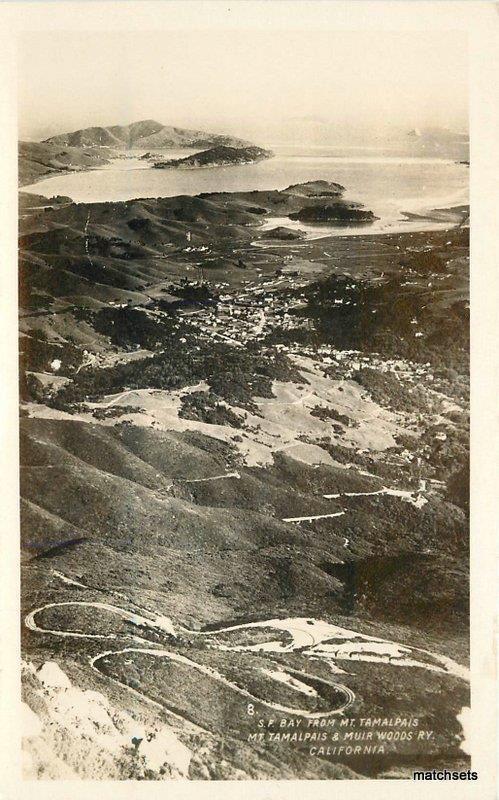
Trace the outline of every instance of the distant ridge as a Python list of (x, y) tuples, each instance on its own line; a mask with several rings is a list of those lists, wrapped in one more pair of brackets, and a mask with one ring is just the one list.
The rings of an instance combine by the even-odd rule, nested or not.
[(241, 147), (248, 146), (250, 142), (227, 135), (163, 125), (155, 120), (144, 120), (122, 126), (118, 125), (107, 127), (90, 127), (71, 132), (56, 135), (44, 140), (45, 143), (68, 147), (82, 147), (103, 146), (115, 148), (150, 148), (173, 147), (201, 147), (222, 146)]

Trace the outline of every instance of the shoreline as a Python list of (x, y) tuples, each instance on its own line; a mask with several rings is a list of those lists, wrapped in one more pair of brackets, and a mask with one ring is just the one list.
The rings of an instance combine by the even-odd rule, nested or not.
[[(273, 159), (233, 166), (251, 167), (249, 171), (234, 178), (226, 179), (232, 172), (225, 167), (212, 165), (185, 169), (166, 170), (169, 179), (157, 182), (148, 175), (144, 176), (145, 185), (140, 187), (141, 179), (137, 174), (142, 169), (123, 170), (124, 157), (111, 159), (105, 166), (96, 165), (86, 168), (52, 171), (50, 175), (40, 177), (19, 187), (28, 194), (69, 194), (75, 202), (93, 203), (104, 202), (114, 203), (174, 196), (224, 193), (228, 194), (278, 190), (284, 190), (288, 184), (280, 182), (278, 174), (257, 171), (268, 162), (272, 165), (283, 160), (276, 168), (284, 171), (285, 178), (290, 168), (289, 184), (302, 183), (322, 177), (316, 164), (304, 164), (298, 176), (293, 173), (297, 170), (286, 165), (286, 158), (275, 154)], [(441, 206), (448, 207), (465, 203), (469, 201), (466, 180), (454, 172), (446, 192), (446, 177), (443, 172), (431, 193), (420, 195), (416, 183), (407, 197), (402, 196), (396, 206), (390, 201), (390, 218), (403, 212), (423, 214), (430, 208)], [(383, 197), (390, 198), (390, 185), (380, 184), (380, 192), (371, 197), (361, 194), (362, 186), (355, 187), (355, 179), (353, 183), (349, 182), (345, 199), (361, 197), (366, 208), (371, 208), (376, 215), (386, 219), (388, 208), (375, 208)], [(435, 160), (415, 158), (411, 159), (386, 158), (381, 161), (366, 158), (366, 166), (371, 165), (371, 171), (379, 162), (379, 170), (383, 170), (383, 164), (395, 169), (394, 180), (399, 180), (397, 166), (401, 170), (421, 167), (423, 163), (427, 165)], [(348, 172), (342, 179), (340, 175), (352, 164), (354, 177), (359, 159), (345, 159), (331, 162), (328, 168), (327, 158), (323, 166), (326, 173), (331, 175), (330, 180), (338, 180), (346, 185)], [(103, 177), (111, 179), (114, 171), (121, 173), (130, 171), (132, 184), (120, 186), (120, 182), (110, 191), (101, 185)], [(104, 175), (95, 177), (94, 191), (90, 194), (88, 182), (78, 188), (78, 178), (71, 180), (71, 173), (95, 171), (100, 171)], [(53, 187), (53, 182), (40, 189), (39, 183), (57, 177), (70, 186)], [(438, 163), (458, 169), (453, 159), (437, 159)], [(215, 174), (217, 169), (221, 181), (206, 180), (206, 174)], [(138, 158), (143, 170), (148, 173), (154, 167)], [(173, 174), (178, 175), (179, 185), (170, 186)], [(332, 173), (331, 168), (337, 163), (339, 171), (337, 179)], [(194, 185), (196, 172), (200, 177), (199, 188)]]
[[(297, 223), (287, 217), (267, 216), (260, 223), (253, 226), (256, 232), (266, 231), (283, 225), (305, 231), (306, 237), (287, 241), (267, 239), (256, 239), (248, 243), (252, 247), (264, 250), (277, 248), (283, 250), (302, 248), (313, 242), (328, 244), (338, 239), (391, 236), (396, 235), (451, 230), (457, 227), (469, 227), (470, 204), (460, 204), (428, 209), (428, 205), (423, 207), (419, 213), (400, 210), (400, 214), (402, 218), (394, 222), (383, 222), (383, 218), (378, 218), (371, 223), (343, 224), (336, 226), (330, 223), (318, 224)], [(22, 194), (48, 201), (44, 205), (50, 208), (53, 201), (58, 197), (67, 197), (71, 202), (67, 204), (79, 207), (99, 207), (103, 205), (123, 205), (138, 203), (173, 200), (184, 195), (171, 195), (155, 197), (138, 197), (121, 201), (104, 201), (100, 200), (78, 202), (63, 194), (49, 196), (32, 191), (27, 191), (26, 187), (18, 186), (18, 197), (22, 200)], [(186, 196), (196, 199), (204, 199), (212, 195), (226, 194), (233, 196), (247, 193), (238, 191), (221, 193), (213, 192), (208, 193), (202, 192)], [(78, 171), (90, 172), (97, 170), (104, 171), (99, 166)], [(377, 223), (391, 225), (389, 229), (377, 227)]]

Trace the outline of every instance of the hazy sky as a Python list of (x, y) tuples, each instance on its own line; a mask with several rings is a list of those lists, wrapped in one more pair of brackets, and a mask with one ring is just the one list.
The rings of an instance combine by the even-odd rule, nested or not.
[(281, 136), (291, 118), (317, 118), (337, 128), (384, 125), (409, 127), (435, 125), (464, 130), (467, 126), (467, 58), (465, 37), (457, 32), (395, 33), (388, 32), (268, 31), (177, 31), (168, 32), (100, 33), (81, 32), (25, 34), (20, 41), (19, 72), (19, 124), (21, 138), (36, 138), (89, 126), (120, 124), (150, 118), (166, 124), (226, 131), (244, 136), (263, 135), (270, 139)]

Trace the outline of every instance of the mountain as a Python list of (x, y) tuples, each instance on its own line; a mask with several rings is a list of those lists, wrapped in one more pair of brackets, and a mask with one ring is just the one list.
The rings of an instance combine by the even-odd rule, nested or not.
[[(166, 126), (152, 120), (144, 120), (124, 126), (98, 127), (91, 127), (50, 137), (41, 142), (20, 141), (19, 146), (19, 185), (24, 186), (53, 175), (99, 167), (107, 163), (112, 158), (123, 156), (123, 150), (135, 148), (148, 150), (173, 147), (180, 148), (217, 148), (262, 150), (255, 148), (248, 142), (231, 136)], [(249, 157), (247, 161), (254, 161), (255, 157)]]
[(50, 137), (44, 142), (63, 146), (86, 147), (100, 146), (122, 148), (204, 147), (223, 145), (234, 147), (241, 147), (248, 146), (249, 142), (230, 136), (200, 131), (167, 126), (153, 120), (144, 120), (122, 126), (118, 125), (107, 127), (91, 127)]
[(252, 163), (269, 158), (273, 156), (272, 152), (256, 146), (242, 147), (235, 147), (220, 145), (191, 155), (180, 159), (171, 159), (154, 163), (154, 168), (188, 168), (221, 166), (245, 164)]

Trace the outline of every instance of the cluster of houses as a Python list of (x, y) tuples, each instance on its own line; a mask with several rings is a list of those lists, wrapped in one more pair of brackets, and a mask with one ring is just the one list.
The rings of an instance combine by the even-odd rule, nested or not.
[(219, 337), (236, 347), (241, 347), (251, 341), (263, 340), (277, 324), (281, 330), (290, 330), (309, 325), (308, 321), (295, 316), (292, 312), (305, 304), (305, 294), (300, 294), (296, 297), (290, 298), (280, 289), (298, 286), (294, 281), (290, 284), (289, 277), (278, 276), (256, 283), (247, 280), (242, 290), (228, 290), (229, 285), (225, 283), (215, 284), (214, 288), (219, 292), (216, 305), (206, 306), (193, 310), (185, 310), (184, 319), (192, 329), (196, 330), (199, 336)]

